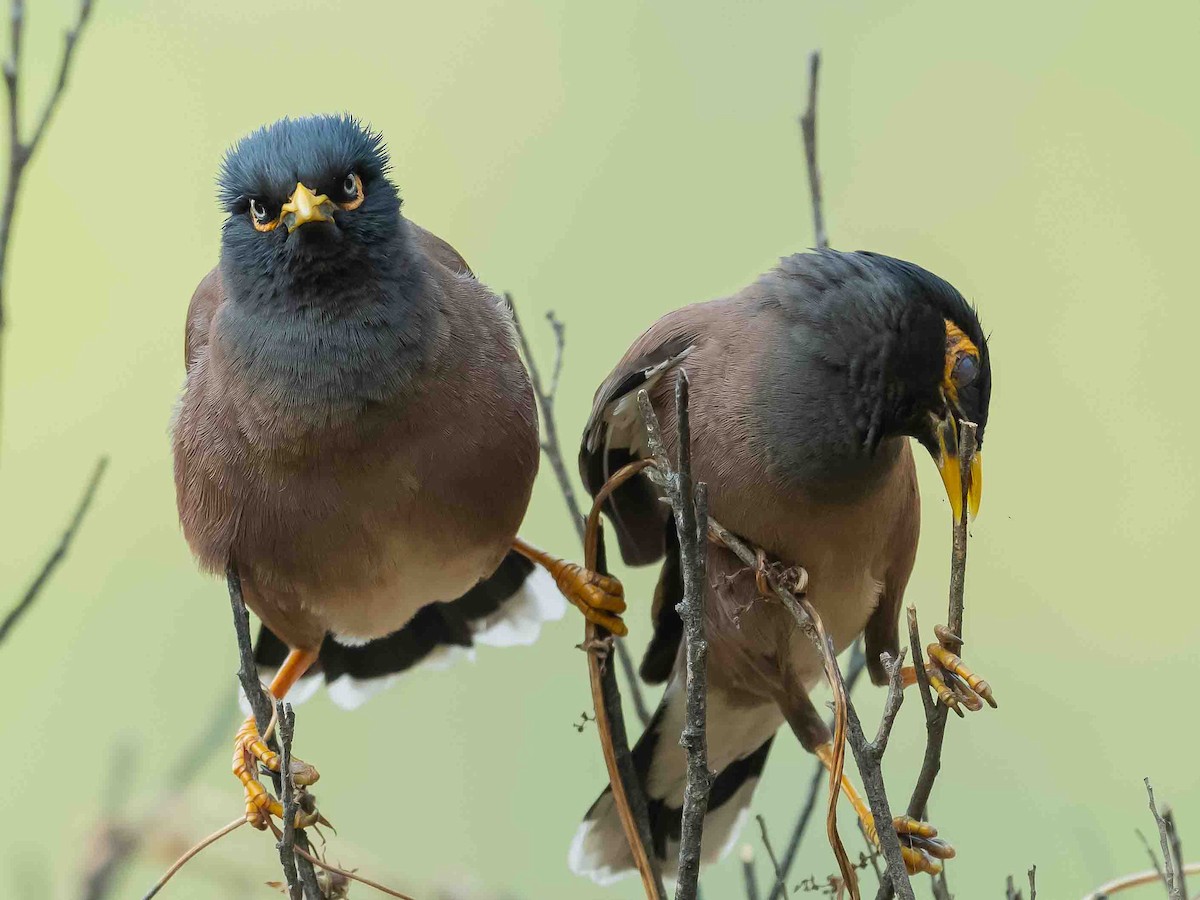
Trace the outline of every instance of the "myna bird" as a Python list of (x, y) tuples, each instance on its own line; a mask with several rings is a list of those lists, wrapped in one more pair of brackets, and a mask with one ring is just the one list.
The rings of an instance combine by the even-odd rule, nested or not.
[[(622, 465), (648, 454), (635, 396), (646, 389), (662, 425), (668, 453), (677, 454), (673, 388), (677, 366), (688, 373), (694, 478), (708, 483), (710, 515), (784, 566), (804, 566), (809, 576), (807, 592), (839, 652), (863, 635), (869, 672), (876, 685), (887, 682), (880, 652), (899, 653), (899, 613), (917, 549), (920, 506), (910, 437), (924, 446), (939, 467), (956, 517), (962, 504), (957, 447), (958, 420), (975, 421), (981, 446), (988, 417), (991, 377), (987, 344), (975, 312), (954, 287), (917, 265), (877, 254), (825, 251), (792, 256), (733, 296), (680, 309), (666, 315), (637, 339), (599, 389), (581, 442), (580, 473), (593, 496)], [(780, 604), (760, 599), (755, 578), (729, 550), (707, 546), (706, 632), (708, 643), (707, 743), (709, 765), (716, 773), (704, 826), (702, 856), (709, 863), (731, 847), (780, 724), (788, 723), (804, 747), (831, 765), (831, 737), (809, 694), (823, 679), (821, 656)], [(674, 873), (687, 762), (679, 741), (685, 717), (685, 673), (681, 622), (675, 607), (683, 593), (675, 522), (648, 478), (641, 476), (616, 490), (606, 508), (628, 565), (663, 561), (653, 605), (654, 632), (639, 672), (651, 684), (667, 682), (662, 701), (633, 752), (634, 765), (648, 794), (653, 847), (665, 874)], [(604, 884), (630, 870), (632, 862), (609, 790), (590, 809), (572, 844), (571, 869)], [(952, 851), (926, 824), (897, 820), (910, 869), (934, 872)], [(991, 700), (990, 689), (937, 644), (937, 659)], [(970, 474), (970, 506), (978, 510), (982, 472), (977, 464)], [(847, 781), (843, 788), (868, 826), (870, 811)]]
[[(356, 706), (371, 682), (475, 644), (525, 644), (535, 639), (542, 620), (560, 617), (564, 606), (555, 585), (593, 621), (620, 629), (621, 585), (549, 556), (517, 538), (539, 463), (538, 421), (530, 382), (518, 353), (510, 312), (502, 300), (480, 282), (451, 245), (404, 218), (381, 137), (345, 115), (282, 120), (242, 138), (226, 155), (219, 177), (219, 198), (225, 212), (219, 265), (201, 281), (188, 308), (185, 344), (186, 380), (172, 430), (177, 500), (182, 529), (202, 568), (215, 573), (236, 566), (248, 605), (262, 621), (258, 660), (276, 670), (269, 691), (281, 699), (302, 676), (321, 671), (341, 705)], [(248, 819), (260, 828), (281, 809), (256, 780), (254, 758), (278, 771), (278, 759), (262, 744), (251, 717), (236, 738), (235, 771), (245, 786)]]

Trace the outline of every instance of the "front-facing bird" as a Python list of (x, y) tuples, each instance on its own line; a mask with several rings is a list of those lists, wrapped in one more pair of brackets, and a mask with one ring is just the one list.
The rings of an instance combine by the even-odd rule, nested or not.
[[(707, 483), (711, 516), (786, 567), (803, 566), (809, 577), (806, 593), (840, 652), (864, 634), (869, 673), (878, 685), (887, 680), (880, 653), (899, 654), (898, 617), (917, 548), (920, 508), (910, 436), (928, 449), (940, 469), (957, 519), (966, 476), (972, 512), (978, 507), (982, 472), (960, 473), (956, 453), (959, 420), (973, 420), (982, 446), (990, 402), (991, 372), (987, 343), (974, 310), (951, 284), (916, 265), (876, 254), (826, 251), (792, 256), (734, 296), (681, 308), (663, 317), (639, 338), (598, 390), (579, 453), (582, 476), (593, 495), (625, 464), (648, 453), (636, 403), (637, 391), (647, 390), (672, 459), (677, 454), (672, 370), (685, 367), (689, 377), (693, 477)], [(708, 543), (705, 607), (708, 654), (707, 741), (709, 766), (716, 771), (703, 832), (703, 860), (717, 858), (733, 841), (779, 726), (787, 721), (805, 748), (831, 764), (830, 733), (808, 694), (823, 678), (822, 658), (781, 605), (760, 599), (755, 578), (729, 550)], [(654, 602), (654, 632), (640, 671), (649, 683), (667, 683), (661, 704), (632, 754), (647, 795), (654, 852), (669, 873), (678, 851), (687, 761), (679, 742), (685, 707), (682, 625), (675, 607), (683, 595), (675, 522), (649, 479), (642, 475), (617, 489), (606, 506), (627, 564), (663, 563)], [(632, 866), (610, 791), (605, 792), (588, 813), (571, 848), (571, 868), (604, 883)], [(926, 824), (900, 822), (909, 867), (934, 872), (951, 851)], [(990, 701), (990, 690), (943, 647), (931, 644), (930, 655)], [(870, 831), (869, 811), (848, 783), (843, 787)]]
[[(278, 670), (270, 688), (280, 698), (301, 676), (322, 670), (336, 700), (351, 707), (361, 701), (365, 683), (475, 643), (515, 644), (532, 642), (543, 619), (561, 616), (561, 597), (535, 563), (551, 568), (561, 589), (595, 621), (610, 622), (623, 607), (618, 584), (551, 558), (517, 539), (538, 466), (538, 425), (530, 383), (517, 351), (510, 315), (503, 301), (477, 280), (453, 247), (402, 217), (381, 139), (349, 117), (327, 116), (277, 122), (246, 137), (228, 152), (219, 178), (220, 200), (228, 215), (222, 232), (220, 264), (201, 281), (188, 309), (185, 348), (187, 378), (173, 429), (178, 510), (185, 536), (203, 568), (217, 573), (236, 566), (247, 603), (263, 622), (258, 661)], [(254, 757), (277, 769), (249, 721), (236, 740), (235, 769), (247, 791), (247, 816), (259, 827), (280, 810), (255, 779)]]

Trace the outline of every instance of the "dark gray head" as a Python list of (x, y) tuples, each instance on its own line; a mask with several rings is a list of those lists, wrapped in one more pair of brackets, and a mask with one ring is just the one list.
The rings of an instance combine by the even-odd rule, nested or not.
[(220, 202), (229, 215), (223, 227), (221, 261), (223, 279), (232, 299), (241, 302), (257, 302), (276, 307), (299, 303), (330, 304), (359, 295), (375, 281), (402, 278), (407, 254), (407, 234), (400, 212), (400, 198), (387, 176), (389, 161), (380, 136), (349, 115), (324, 115), (296, 119), (284, 118), (241, 139), (225, 155), (218, 180)]
[[(987, 341), (975, 311), (954, 286), (915, 264), (876, 253), (824, 251), (787, 257), (771, 276), (797, 325), (775, 377), (782, 385), (780, 402), (786, 406), (790, 396), (810, 399), (807, 407), (798, 410), (791, 427), (801, 430), (786, 441), (823, 447), (826, 460), (843, 459), (849, 471), (873, 456), (886, 438), (913, 436), (928, 450), (939, 467), (956, 516), (961, 506), (961, 474), (957, 463), (958, 427), (963, 419), (975, 423), (980, 448), (987, 425), (991, 390), (991, 372)], [(983, 480), (980, 463), (972, 472), (970, 505), (977, 510)], [(789, 374), (804, 381), (798, 390), (789, 387)]]

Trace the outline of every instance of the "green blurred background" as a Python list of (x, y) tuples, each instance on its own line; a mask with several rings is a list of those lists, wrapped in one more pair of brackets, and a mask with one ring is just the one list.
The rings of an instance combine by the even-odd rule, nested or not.
[[(452, 242), (493, 288), (513, 291), (545, 367), (553, 345), (540, 314), (553, 308), (569, 325), (560, 414), (565, 444), (574, 445), (596, 384), (635, 335), (666, 309), (732, 291), (812, 239), (799, 129), (809, 48), (823, 48), (820, 141), (831, 243), (908, 257), (953, 281), (981, 309), (996, 368), (984, 504), (971, 547), (966, 628), (970, 658), (994, 683), (1002, 707), (952, 724), (933, 818), (960, 851), (948, 874), (958, 897), (999, 896), (1005, 876), (1037, 862), (1044, 897), (1071, 897), (1147, 861), (1133, 829), (1152, 832), (1141, 777), (1176, 807), (1185, 840), (1200, 854), (1200, 781), (1193, 714), (1200, 617), (1193, 572), (1200, 515), (1193, 391), (1197, 313), (1194, 273), (1200, 132), (1195, 99), (1200, 8), (1193, 2), (1143, 4), (755, 3), (520, 2), (455, 4), (99, 2), (63, 106), (28, 176), (12, 247), (0, 475), (3, 585), (13, 600), (56, 539), (97, 455), (111, 454), (112, 466), (65, 566), (0, 654), (0, 896), (75, 898), (97, 818), (148, 815), (154, 840), (115, 893), (139, 897), (181, 845), (233, 818), (241, 804), (224, 739), (199, 765), (193, 790), (167, 804), (159, 793), (173, 766), (234, 688), (235, 653), (224, 587), (196, 572), (175, 521), (167, 421), (182, 379), (182, 319), (192, 289), (217, 258), (216, 166), (229, 141), (281, 115), (350, 109), (385, 132), (409, 216)], [(577, 821), (605, 780), (594, 730), (571, 727), (590, 702), (574, 614), (527, 650), (481, 650), (477, 663), (413, 675), (353, 715), (320, 698), (299, 709), (298, 751), (322, 768), (321, 806), (340, 828), (330, 855), (419, 895), (464, 878), (523, 898), (640, 896), (632, 880), (606, 892), (566, 871), (565, 853)], [(269, 838), (243, 829), (179, 876), (166, 897), (266, 897), (279, 868)], [(944, 616), (950, 518), (932, 464), (921, 461), (926, 533), (909, 593), (929, 627)], [(813, 764), (788, 739), (779, 745), (754, 803), (782, 844)], [(45, 94), (71, 4), (29, 4), (26, 112)], [(893, 738), (886, 768), (896, 797), (907, 797), (923, 745), (922, 718), (912, 697)], [(576, 541), (547, 468), (524, 533), (571, 554)], [(628, 573), (634, 650), (645, 640), (650, 572)], [(707, 898), (742, 897), (738, 864), (728, 861), (704, 876)], [(805, 846), (796, 876), (836, 870), (818, 827)], [(130, 747), (128, 781), (111, 781), (117, 748)], [(859, 708), (873, 720), (882, 692), (863, 689)]]

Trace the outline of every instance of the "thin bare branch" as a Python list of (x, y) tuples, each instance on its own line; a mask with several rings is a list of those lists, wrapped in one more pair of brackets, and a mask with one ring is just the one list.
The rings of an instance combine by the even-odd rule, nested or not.
[(706, 570), (707, 548), (707, 485), (693, 483), (691, 467), (691, 438), (688, 406), (689, 384), (686, 372), (680, 369), (676, 377), (675, 388), (678, 458), (668, 494), (673, 510), (679, 539), (681, 571), (684, 591), (683, 599), (676, 607), (685, 628), (686, 678), (686, 714), (680, 742), (687, 754), (687, 769), (682, 816), (676, 900), (695, 900), (697, 894), (703, 825), (714, 775), (708, 768), (706, 727), (707, 707), (707, 642), (705, 636), (704, 598), (707, 586)]
[(207, 837), (185, 852), (143, 896), (142, 900), (150, 900), (157, 895), (170, 879), (186, 864), (203, 850), (243, 825), (248, 824), (245, 816), (241, 816)]
[(1135, 833), (1143, 847), (1151, 863), (1152, 868), (1158, 873), (1160, 879), (1165, 887), (1167, 884), (1167, 878), (1163, 870), (1157, 854), (1151, 845), (1144, 833), (1140, 828), (1135, 828)]
[(1184, 860), (1181, 839), (1177, 828), (1173, 809), (1169, 807), (1164, 807), (1163, 818), (1166, 825), (1171, 847), (1171, 853), (1173, 860), (1180, 891), (1183, 897), (1189, 897), (1184, 870)]
[(1036, 900), (1037, 895), (1036, 886), (1036, 864), (1030, 867), (1027, 873), (1030, 891), (1030, 900)]
[(0, 623), (0, 644), (4, 641), (18, 622), (31, 607), (39, 596), (55, 571), (65, 558), (80, 526), (90, 507), (99, 484), (108, 464), (108, 457), (101, 457), (98, 462), (71, 519), (58, 544), (44, 562), (37, 575), (27, 588), (20, 600)]
[(300, 883), (295, 854), (296, 818), (299, 807), (296, 788), (292, 775), (292, 743), (294, 734), (295, 716), (291, 706), (276, 699), (275, 704), (280, 755), (281, 793), (280, 799), (283, 810), (282, 834), (277, 846), (290, 900), (303, 900), (303, 887)]
[[(1151, 869), (1122, 876), (1107, 882), (1084, 896), (1081, 900), (1106, 900), (1115, 894), (1161, 880), (1161, 872)], [(1200, 874), (1200, 862), (1193, 862), (1183, 867), (1182, 871), (1189, 875)]]
[(1159, 832), (1163, 861), (1163, 867), (1167, 890), (1171, 900), (1185, 900), (1181, 887), (1182, 878), (1177, 874), (1176, 866), (1172, 857), (1167, 824), (1157, 808), (1152, 787), (1148, 776), (1144, 780), (1148, 797), (1148, 802)]
[(829, 246), (824, 217), (822, 186), (818, 163), (816, 138), (817, 116), (818, 80), (821, 57), (820, 50), (813, 50), (809, 56), (809, 79), (807, 108), (800, 118), (800, 123), (804, 144), (806, 159), (814, 228), (815, 247), (826, 250)]
[(770, 860), (775, 878), (773, 890), (781, 891), (786, 896), (786, 882), (787, 874), (786, 870), (777, 857), (770, 839), (766, 822), (762, 815), (755, 815), (758, 823), (762, 842)]
[(8, 250), (11, 243), (12, 228), (24, 173), (44, 135), (64, 93), (82, 32), (92, 13), (92, 0), (81, 0), (75, 22), (64, 35), (64, 47), (53, 88), (45, 103), (29, 140), (22, 141), (20, 121), (21, 98), (20, 93), (20, 78), (25, 20), (25, 0), (10, 0), (10, 52), (3, 68), (8, 104), (9, 168), (0, 217), (0, 339), (8, 319), (5, 296)]
[(847, 737), (855, 758), (875, 823), (880, 846), (887, 865), (887, 876), (895, 893), (904, 900), (915, 900), (915, 894), (905, 865), (899, 838), (891, 823), (893, 819), (882, 774), (881, 763), (895, 718), (903, 702), (903, 687), (900, 672), (905, 654), (902, 648), (899, 659), (893, 660), (885, 653), (881, 657), (889, 677), (889, 688), (882, 719), (874, 742), (867, 740), (852, 702), (847, 702), (848, 731)]
[[(226, 577), (239, 653), (239, 665), (238, 676), (243, 692), (254, 715), (259, 734), (265, 736), (268, 745), (279, 750), (276, 738), (267, 734), (272, 719), (273, 705), (259, 679), (250, 632), (248, 613), (244, 601), (240, 577), (235, 563), (231, 561), (227, 567)], [(297, 855), (297, 870), (308, 900), (324, 900), (324, 895), (320, 888), (311, 864), (300, 851), (307, 851), (310, 845), (304, 830), (297, 830), (294, 839)], [(271, 773), (277, 796), (282, 794), (282, 780), (278, 773)]]
[[(573, 525), (581, 542), (585, 541), (584, 524), (585, 518), (577, 499), (572, 480), (567, 468), (559, 437), (556, 416), (556, 398), (565, 357), (565, 325), (551, 311), (545, 315), (555, 335), (555, 356), (549, 390), (546, 389), (538, 366), (511, 293), (506, 293), (504, 297), (512, 315), (514, 326), (533, 386), (536, 401), (540, 411), (542, 427), (541, 450), (553, 470)], [(649, 723), (650, 715), (628, 648), (620, 639), (613, 637), (613, 643), (637, 715), (643, 727)]]
[[(784, 854), (781, 866), (786, 880), (794, 865), (802, 841), (815, 808), (821, 787), (827, 780), (828, 776), (823, 766), (818, 761), (814, 766), (813, 773), (806, 794), (806, 798), (799, 814)], [(851, 693), (866, 668), (866, 659), (861, 640), (853, 646), (845, 679), (847, 694)], [(782, 882), (773, 887), (768, 900), (782, 900), (786, 895), (786, 889)], [(832, 718), (827, 725), (831, 733), (835, 727)]]
[(753, 849), (748, 843), (741, 847), (740, 858), (742, 866), (743, 880), (746, 896), (746, 900), (760, 900), (760, 894), (754, 866), (754, 854)]

